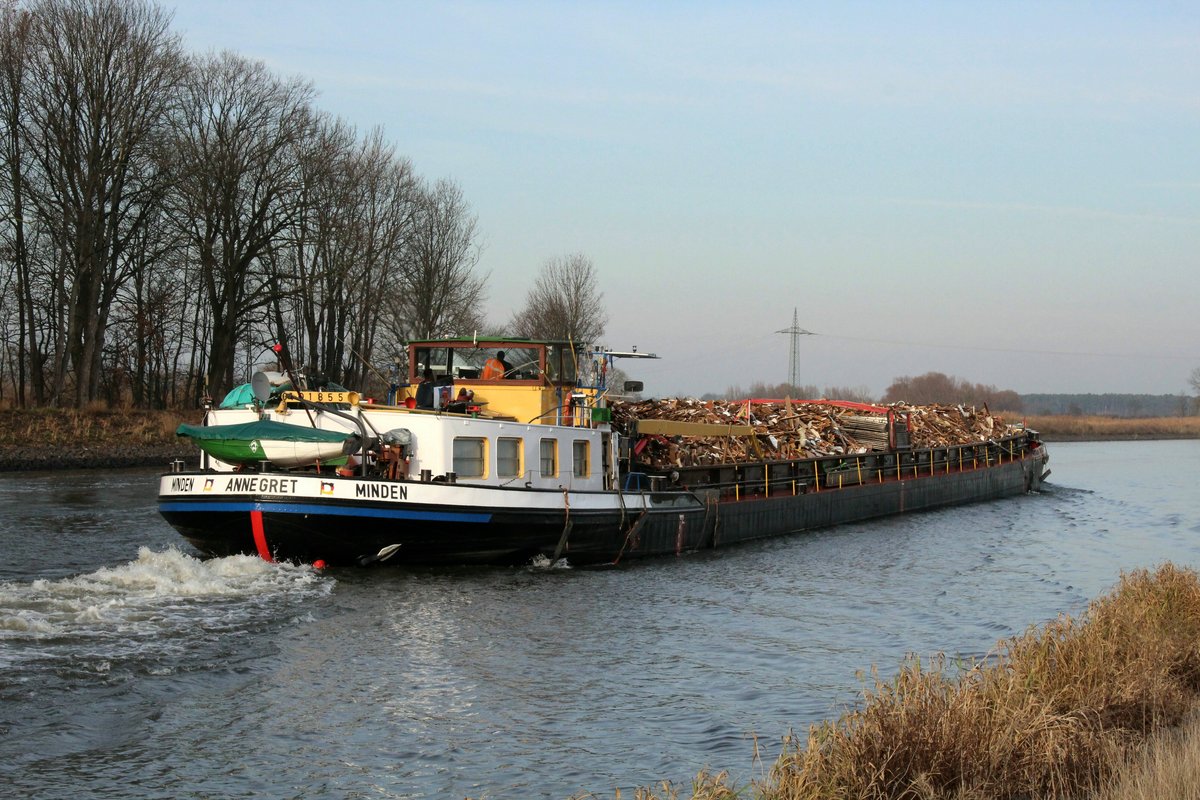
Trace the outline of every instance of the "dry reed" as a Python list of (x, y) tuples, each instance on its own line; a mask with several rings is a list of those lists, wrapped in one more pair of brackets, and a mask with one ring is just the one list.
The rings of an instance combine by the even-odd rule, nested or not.
[(1195, 714), (1177, 730), (1172, 730), (1155, 737), (1143, 753), (1115, 774), (1096, 796), (1096, 800), (1200, 800), (1200, 714)]
[[(1046, 440), (1062, 439), (1087, 440), (1158, 438), (1200, 438), (1200, 416), (1147, 418), (1125, 418), (1094, 416), (1053, 415), (1049, 416), (1029, 416), (1024, 419), (1029, 428), (1039, 431)], [(1017, 413), (1005, 416), (1015, 420), (1022, 420), (1022, 414)]]
[(869, 690), (862, 706), (839, 721), (813, 728), (806, 746), (784, 753), (772, 774), (779, 790), (765, 796), (796, 798), (854, 797), (873, 798), (932, 797), (1074, 797), (1095, 788), (1121, 764), (1130, 748), (1161, 728), (1177, 724), (1194, 705), (1200, 689), (1200, 582), (1194, 572), (1167, 564), (1152, 572), (1143, 570), (1125, 574), (1114, 592), (1093, 602), (1079, 621), (1066, 616), (1000, 644), (992, 660), (952, 677), (940, 660), (927, 669), (915, 660), (904, 665), (894, 682)]
[(31, 447), (116, 444), (129, 445), (171, 445), (175, 443), (175, 430), (181, 422), (194, 422), (199, 419), (200, 411), (179, 411), (36, 409), (23, 410), (7, 409), (0, 411), (0, 446), (20, 446)]

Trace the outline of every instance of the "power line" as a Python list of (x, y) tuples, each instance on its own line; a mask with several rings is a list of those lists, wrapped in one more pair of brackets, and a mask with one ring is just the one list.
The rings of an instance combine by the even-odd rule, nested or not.
[(798, 312), (794, 306), (792, 326), (775, 332), (791, 335), (790, 358), (789, 385), (793, 387), (798, 385), (798, 344), (800, 335), (816, 335), (812, 332), (798, 327)]

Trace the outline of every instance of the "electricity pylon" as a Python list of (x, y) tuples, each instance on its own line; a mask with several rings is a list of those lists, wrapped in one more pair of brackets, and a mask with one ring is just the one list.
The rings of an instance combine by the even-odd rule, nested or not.
[(798, 385), (798, 343), (800, 335), (815, 335), (814, 333), (798, 326), (798, 321), (797, 308), (793, 309), (793, 321), (791, 327), (777, 331), (775, 333), (790, 334), (791, 338), (790, 357), (789, 385), (794, 388)]

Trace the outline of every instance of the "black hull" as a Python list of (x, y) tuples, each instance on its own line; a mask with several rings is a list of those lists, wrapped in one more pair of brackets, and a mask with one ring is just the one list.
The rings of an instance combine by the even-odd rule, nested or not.
[[(442, 503), (355, 502), (254, 495), (184, 496), (160, 493), (160, 512), (190, 543), (206, 554), (221, 556), (243, 553), (305, 563), (323, 560), (332, 565), (367, 563), (384, 547), (400, 545), (390, 564), (523, 564), (538, 556), (565, 556), (574, 565), (613, 564), (625, 559), (684, 553), (880, 517), (1008, 497), (1039, 489), (1046, 459), (1045, 449), (1035, 445), (1015, 458), (965, 466), (949, 457), (926, 459), (930, 469), (896, 470), (903, 474), (857, 473), (853, 485), (819, 472), (813, 482), (786, 481), (757, 487), (743, 486), (686, 490), (592, 494), (593, 508), (564, 508), (560, 494), (556, 508), (545, 503), (548, 493), (513, 489), (493, 490), (541, 498), (544, 502), (516, 508), (512, 502), (452, 506)], [(213, 473), (185, 473), (200, 481)], [(452, 493), (462, 487), (442, 486), (437, 491)]]
[(610, 526), (589, 529), (578, 537), (573, 528), (565, 554), (575, 564), (612, 563), (623, 558), (679, 554), (884, 517), (1011, 497), (1039, 489), (1046, 454), (1043, 449), (1038, 455), (1000, 465), (951, 473), (852, 485), (803, 492), (753, 496), (735, 500), (722, 499), (716, 490), (695, 492), (704, 505), (700, 510), (651, 512), (638, 529), (636, 520), (620, 529), (632, 532), (615, 536)]

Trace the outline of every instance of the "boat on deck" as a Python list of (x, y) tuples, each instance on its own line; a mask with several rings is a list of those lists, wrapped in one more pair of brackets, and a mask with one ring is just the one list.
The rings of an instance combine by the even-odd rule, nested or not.
[(360, 449), (357, 432), (335, 431), (263, 419), (226, 425), (199, 426), (183, 424), (177, 430), (177, 436), (191, 439), (203, 452), (223, 462), (239, 466), (254, 465), (266, 461), (281, 469), (311, 465), (344, 463), (347, 456)]
[[(381, 562), (415, 564), (524, 563), (565, 558), (572, 565), (614, 564), (630, 558), (684, 553), (879, 517), (1014, 496), (1040, 489), (1049, 457), (1036, 432), (1017, 426), (975, 439), (915, 446), (910, 442), (908, 412), (878, 407), (872, 428), (883, 432), (875, 445), (808, 457), (780, 453), (756, 427), (736, 419), (720, 424), (654, 419), (614, 420), (608, 379), (616, 359), (654, 356), (578, 347), (566, 342), (474, 338), (423, 341), (409, 344), (407, 374), (384, 403), (363, 402), (354, 392), (309, 390), (301, 377), (289, 391), (276, 391), (270, 381), (256, 376), (254, 401), (205, 411), (204, 427), (271, 423), (312, 430), (344, 444), (350, 460), (339, 466), (322, 457), (233, 456), (204, 447), (195, 470), (177, 464), (159, 482), (159, 512), (193, 545), (208, 555), (257, 554), (265, 559), (336, 565)], [(659, 444), (702, 439), (743, 443), (739, 458), (707, 463), (667, 463), (649, 458)]]

